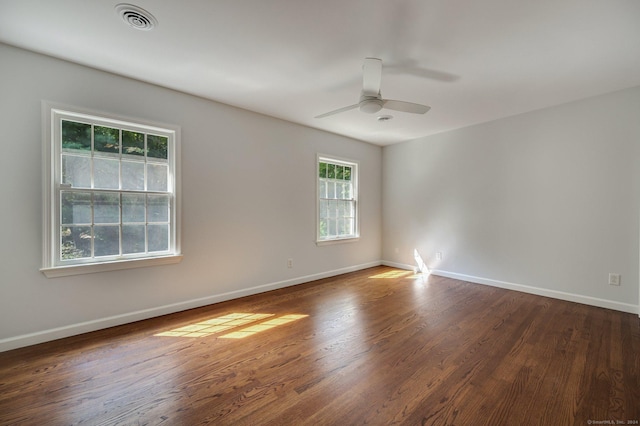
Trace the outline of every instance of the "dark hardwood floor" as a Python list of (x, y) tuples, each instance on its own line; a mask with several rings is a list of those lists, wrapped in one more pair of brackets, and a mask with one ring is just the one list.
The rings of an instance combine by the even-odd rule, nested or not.
[(638, 424), (640, 420), (640, 327), (639, 316), (434, 276), (424, 277), (384, 266), (43, 344), (0, 353), (0, 425), (263, 425), (347, 425), (354, 424), (505, 425)]

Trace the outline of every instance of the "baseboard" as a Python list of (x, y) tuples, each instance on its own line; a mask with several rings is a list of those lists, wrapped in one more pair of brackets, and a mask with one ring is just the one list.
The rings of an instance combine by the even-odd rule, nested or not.
[(396, 262), (386, 261), (381, 261), (380, 264), (386, 266), (392, 267), (400, 269), (415, 271), (417, 267), (414, 265), (400, 263)]
[(587, 296), (530, 286), (472, 276), (441, 270), (432, 270), (430, 274), (444, 277), (456, 279), (473, 283), (486, 285), (538, 295), (578, 303), (615, 310), (630, 313), (636, 314), (640, 313), (638, 305), (630, 304)]
[(367, 263), (299, 277), (282, 281), (265, 284), (234, 291), (147, 309), (55, 328), (3, 339), (0, 339), (0, 352), (81, 334), (133, 322), (182, 311), (264, 292), (352, 272), (381, 265), (380, 261)]

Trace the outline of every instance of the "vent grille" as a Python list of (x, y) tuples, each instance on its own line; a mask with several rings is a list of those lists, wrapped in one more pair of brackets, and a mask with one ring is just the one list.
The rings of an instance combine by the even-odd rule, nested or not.
[(154, 28), (158, 23), (154, 16), (142, 8), (130, 4), (126, 4), (118, 4), (115, 8), (117, 13), (126, 24), (138, 30), (148, 31)]

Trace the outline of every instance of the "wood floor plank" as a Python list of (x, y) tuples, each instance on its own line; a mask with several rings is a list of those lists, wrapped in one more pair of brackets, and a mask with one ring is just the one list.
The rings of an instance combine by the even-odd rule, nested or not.
[(379, 267), (21, 349), (0, 353), (0, 425), (334, 425), (357, 424), (485, 425), (587, 424), (591, 421), (617, 421), (625, 425), (640, 421), (640, 320), (634, 315), (434, 276), (427, 277), (387, 267)]

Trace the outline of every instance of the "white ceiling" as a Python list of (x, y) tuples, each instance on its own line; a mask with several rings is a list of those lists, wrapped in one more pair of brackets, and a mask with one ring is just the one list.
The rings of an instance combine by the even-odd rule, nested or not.
[[(323, 130), (381, 145), (386, 145), (613, 91), (640, 85), (640, 0), (216, 0), (0, 0), (0, 38), (2, 42)], [(361, 64), (365, 56), (383, 59), (382, 97), (430, 105), (433, 109), (423, 116), (382, 110), (395, 118), (383, 123), (357, 110), (317, 120), (314, 116), (357, 102), (361, 87)], [(114, 6), (125, 1), (146, 9), (158, 19), (158, 27), (146, 33), (127, 26), (116, 13)]]

